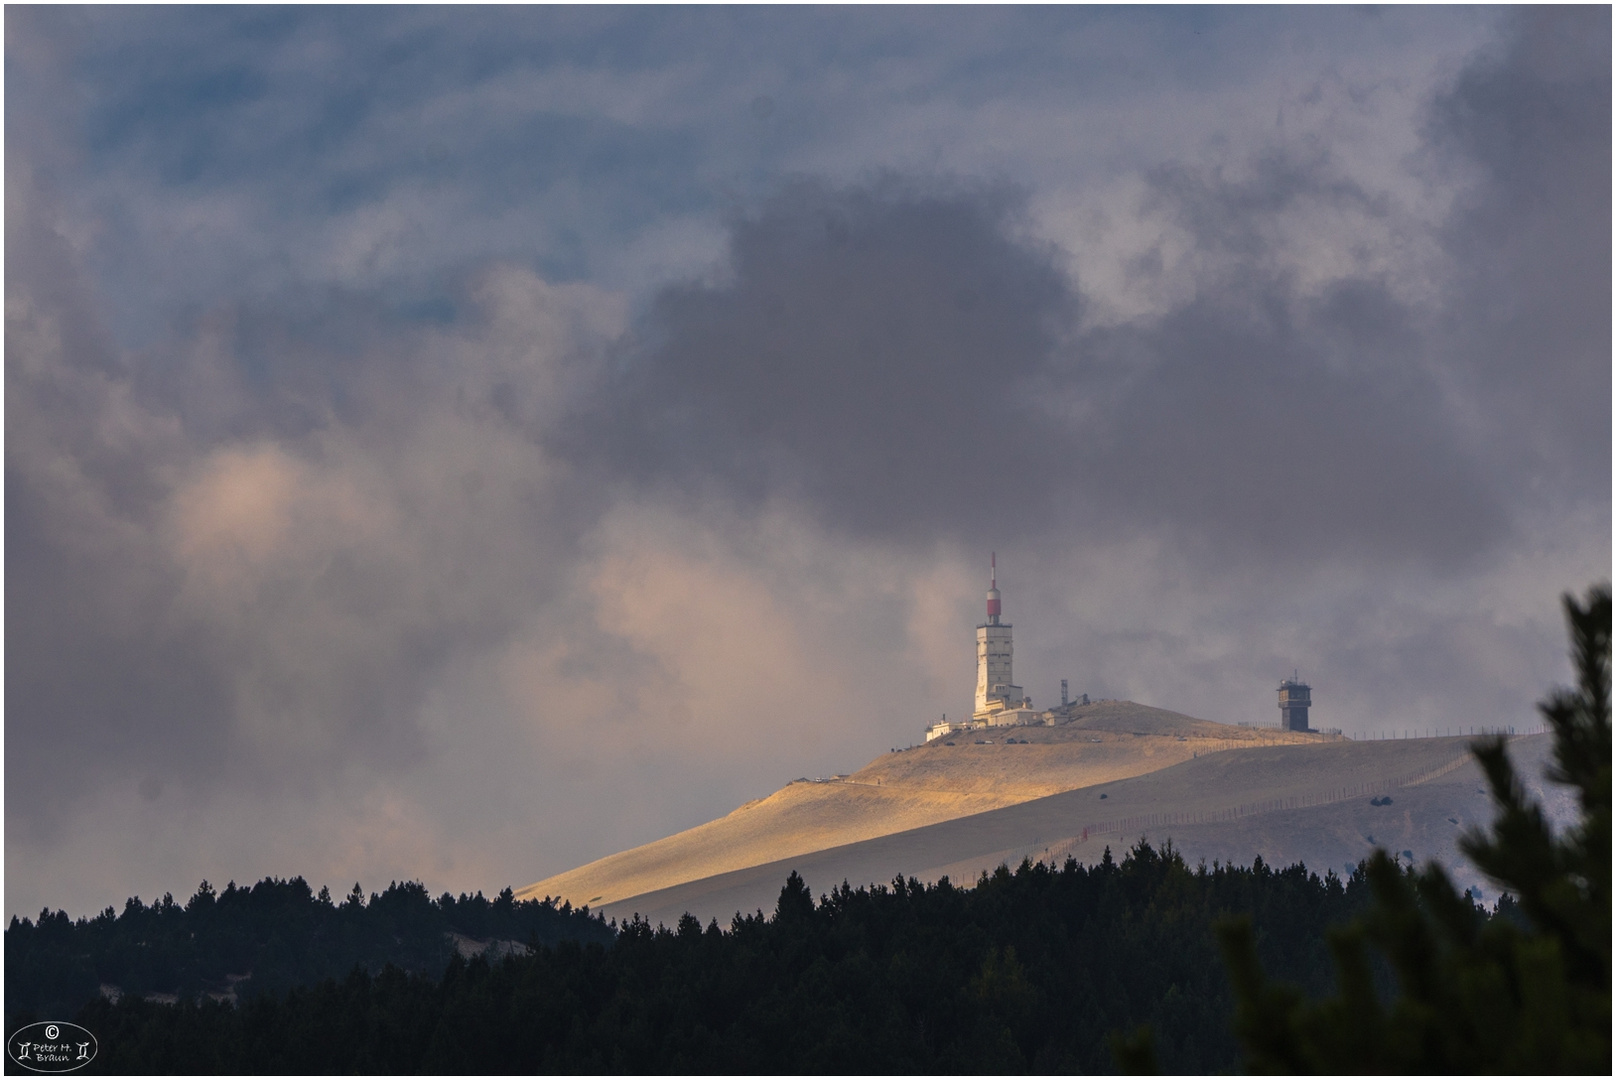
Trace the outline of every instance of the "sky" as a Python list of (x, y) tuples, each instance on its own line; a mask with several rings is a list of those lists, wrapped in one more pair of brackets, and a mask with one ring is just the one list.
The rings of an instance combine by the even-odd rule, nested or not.
[(1070, 688), (1231, 723), (1278, 723), (1276, 684), (1295, 670), (1313, 686), (1313, 724), (1361, 734), (1534, 724), (1533, 703), (1570, 676), (1558, 597), (1611, 575), (1611, 32), (1609, 8), (10, 7), (5, 25), (5, 898), (7, 915), (90, 914), (128, 898), (297, 875), (338, 892), (418, 879), (435, 893), (516, 887), (716, 817), (795, 778), (850, 771), (969, 708), (990, 551), (1016, 641), (1016, 677), (1040, 707)]

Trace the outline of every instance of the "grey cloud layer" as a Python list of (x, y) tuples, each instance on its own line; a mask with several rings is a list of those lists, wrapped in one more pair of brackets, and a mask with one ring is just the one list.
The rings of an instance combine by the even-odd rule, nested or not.
[(396, 326), (369, 305), (330, 300), (314, 321), (220, 309), (183, 338), (124, 361), (111, 355), (52, 223), (55, 208), (22, 177), (14, 182), (7, 255), (28, 271), (14, 276), (8, 312), (7, 552), (10, 562), (8, 732), (35, 752), (7, 758), (13, 829), (50, 831), (64, 812), (95, 787), (129, 774), (206, 791), (239, 786), (324, 786), (334, 770), (356, 761), (384, 770), (418, 762), (424, 752), (418, 721), (422, 701), (455, 659), (505, 641), (528, 615), (529, 597), (556, 596), (580, 531), (599, 514), (599, 500), (541, 454), (505, 416), (504, 401), (566, 396), (576, 366), (619, 330), (621, 302), (584, 286), (550, 287), (526, 272), (499, 266), (466, 283), (461, 300), (477, 315), (460, 331)]
[(1043, 370), (1062, 331), (1072, 325), (1076, 304), (1049, 253), (1008, 238), (1008, 197), (996, 192), (932, 193), (892, 181), (842, 192), (800, 183), (735, 225), (727, 284), (680, 286), (662, 292), (645, 322), (646, 348), (627, 358), (620, 384), (609, 386), (587, 429), (615, 435), (621, 461), (642, 474), (725, 482), (755, 498), (781, 491), (810, 500), (819, 514), (856, 530), (907, 535), (961, 521), (962, 508), (996, 506), (1009, 513), (1036, 512), (1046, 500), (1055, 446), (1044, 447), (1022, 394), (1029, 380)]
[[(1103, 533), (1164, 526), (1204, 541), (1305, 564), (1331, 556), (1455, 567), (1508, 539), (1519, 468), (1557, 434), (1572, 437), (1551, 456), (1565, 465), (1557, 498), (1587, 498), (1609, 485), (1595, 448), (1608, 444), (1608, 245), (1587, 192), (1608, 191), (1608, 166), (1590, 147), (1608, 124), (1608, 101), (1575, 79), (1549, 96), (1531, 66), (1497, 61), (1468, 76), (1433, 109), (1431, 157), (1450, 171), (1480, 170), (1451, 221), (1437, 228), (1447, 247), (1433, 304), (1401, 295), (1384, 276), (1366, 271), (1307, 286), (1273, 257), (1272, 222), (1281, 214), (1390, 216), (1398, 211), (1342, 174), (1326, 151), (1282, 144), (1262, 152), (1242, 179), (1182, 167), (1157, 172), (1150, 205), (1184, 229), (1207, 264), (1188, 303), (1120, 326), (1083, 327), (1077, 294), (1045, 247), (1016, 235), (1013, 200), (1001, 191), (920, 190), (890, 180), (839, 192), (799, 184), (735, 225), (727, 281), (665, 290), (645, 320), (645, 340), (589, 429), (614, 426), (641, 472), (728, 482), (753, 497), (784, 490), (851, 528), (910, 538), (931, 532), (980, 542), (999, 528), (995, 514)], [(1475, 287), (1473, 266), (1517, 266), (1516, 250), (1554, 236), (1568, 281), (1548, 311), (1533, 302), (1542, 284), (1525, 280), (1502, 328), (1493, 290)], [(1467, 131), (1487, 121), (1455, 114), (1461, 96), (1480, 94), (1549, 114), (1513, 119), (1484, 147)], [(1515, 182), (1503, 149), (1511, 123), (1541, 204), (1523, 217), (1500, 205)], [(1480, 355), (1452, 347), (1453, 338), (1488, 345)], [(1528, 33), (1566, 36), (1574, 27), (1550, 25)], [(1524, 90), (1475, 89), (1488, 80)], [(1482, 391), (1455, 401), (1453, 386)]]
[(141, 343), (212, 304), (278, 296), (287, 286), (336, 284), (432, 301), (443, 274), (496, 257), (530, 261), (551, 278), (584, 277), (642, 291), (706, 261), (714, 252), (713, 210), (755, 199), (793, 171), (848, 181), (875, 167), (1014, 176), (1046, 188), (1082, 183), (1199, 151), (1202, 140), (1246, 137), (1254, 116), (1271, 117), (1280, 83), (1310, 79), (1321, 68), (1373, 89), (1429, 66), (1431, 56), (1484, 34), (1492, 16), (1409, 9), (1387, 18), (1319, 8), (1280, 20), (1237, 10), (1177, 13), (1125, 9), (752, 11), (736, 9), (399, 9), (382, 16), (334, 9), (16, 10), (8, 12), (8, 99), (72, 147), (51, 159), (51, 178), (81, 230), (94, 222), (93, 266), (113, 333)]
[(1610, 488), (1611, 312), (1611, 119), (1609, 13), (1536, 8), (1520, 16), (1519, 29), (1500, 49), (1467, 68), (1433, 106), (1429, 134), (1437, 167), (1476, 170), (1442, 236), (1455, 264), (1452, 304), (1440, 328), (1450, 339), (1459, 395), (1493, 419), (1487, 440), (1506, 452), (1488, 454), (1488, 466), (1520, 483), (1592, 499), (1607, 499)]

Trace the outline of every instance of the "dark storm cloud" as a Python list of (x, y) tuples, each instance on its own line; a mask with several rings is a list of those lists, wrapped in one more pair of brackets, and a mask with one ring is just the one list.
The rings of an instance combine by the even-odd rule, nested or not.
[(1058, 448), (1046, 444), (1020, 393), (1045, 367), (1076, 306), (1048, 250), (1009, 238), (1016, 204), (1001, 191), (931, 191), (890, 179), (847, 191), (800, 182), (734, 225), (726, 284), (677, 286), (660, 294), (647, 321), (650, 349), (629, 359), (621, 382), (607, 388), (605, 406), (619, 461), (640, 474), (719, 480), (752, 497), (781, 492), (808, 500), (826, 518), (850, 528), (905, 535), (946, 524), (962, 507), (995, 505), (1009, 512), (1044, 499)]
[(1134, 526), (1163, 526), (1185, 539), (1303, 563), (1322, 557), (1457, 564), (1502, 540), (1509, 530), (1506, 509), (1444, 395), (1427, 312), (1375, 273), (1344, 274), (1320, 286), (1304, 282), (1284, 257), (1274, 221), (1284, 215), (1380, 219), (1392, 211), (1345, 176), (1328, 153), (1308, 144), (1264, 151), (1238, 181), (1215, 169), (1163, 168), (1152, 177), (1152, 203), (1186, 231), (1202, 264), (1192, 298), (1161, 315), (1086, 334), (1078, 343), (1073, 372), (1081, 386), (1086, 365), (1117, 371), (1126, 387), (1095, 420), (1099, 439), (1085, 442), (1082, 480), (1092, 506)]
[(1336, 556), (1371, 562), (1412, 558), (1433, 563), (1461, 560), (1498, 540), (1505, 519), (1485, 477), (1458, 444), (1433, 388), (1404, 353), (1388, 372), (1362, 358), (1388, 359), (1374, 331), (1394, 337), (1406, 314), (1384, 290), (1363, 282), (1343, 283), (1315, 302), (1297, 297), (1281, 283), (1228, 283), (1152, 324), (1090, 338), (1086, 343), (1098, 356), (1115, 351), (1143, 369), (1120, 402), (1096, 422), (1103, 442), (1088, 445), (1083, 478), (1091, 506), (1134, 527), (1165, 528), (1193, 547), (1208, 543), (1259, 557), (1306, 563)]
[(1427, 318), (1374, 275), (1340, 277), (1321, 290), (1305, 291), (1275, 258), (1271, 223), (1277, 214), (1387, 213), (1321, 152), (1288, 153), (1266, 152), (1242, 181), (1179, 167), (1155, 175), (1152, 202), (1188, 232), (1207, 263), (1188, 302), (1121, 326), (1081, 328), (1078, 294), (1045, 246), (1020, 238), (1014, 200), (998, 189), (938, 192), (890, 180), (848, 190), (798, 184), (734, 226), (728, 276), (722, 283), (666, 289), (657, 300), (603, 422), (640, 475), (706, 485), (718, 477), (746, 496), (806, 499), (826, 519), (856, 531), (909, 539), (938, 534), (979, 539), (1011, 520), (1034, 532), (1058, 524), (1095, 535), (1162, 529), (1228, 550), (1309, 561), (1322, 556), (1456, 563), (1498, 542), (1507, 530), (1506, 514), (1444, 400), (1433, 365)]
[(1607, 499), (1610, 491), (1611, 395), (1611, 15), (1609, 7), (1535, 8), (1519, 13), (1500, 46), (1467, 67), (1435, 103), (1429, 119), (1430, 167), (1459, 182), (1458, 204), (1442, 236), (1456, 270), (1443, 330), (1457, 344), (1451, 364), (1460, 390), (1488, 417), (1489, 464), (1519, 482), (1559, 497)]
[(802, 497), (822, 516), (852, 530), (911, 539), (928, 533), (979, 538), (986, 519), (1070, 525), (1097, 532), (1166, 529), (1183, 540), (1271, 559), (1409, 560), (1450, 571), (1510, 536), (1521, 470), (1553, 475), (1555, 500), (1608, 490), (1610, 227), (1608, 10), (1527, 14), (1503, 49), (1466, 67), (1430, 108), (1424, 162), (1449, 182), (1463, 176), (1430, 296), (1413, 295), (1373, 268), (1306, 283), (1282, 257), (1275, 222), (1284, 217), (1357, 218), (1415, 232), (1386, 195), (1365, 190), (1314, 136), (1276, 142), (1231, 176), (1222, 168), (1165, 165), (1150, 176), (1147, 206), (1185, 231), (1201, 264), (1190, 299), (1120, 326), (1082, 327), (1078, 294), (1047, 248), (1020, 238), (1015, 200), (1000, 189), (933, 190), (892, 180), (835, 190), (805, 182), (785, 191), (734, 226), (726, 281), (664, 290), (645, 323), (646, 345), (631, 359), (607, 424), (639, 474), (706, 484), (718, 477), (748, 497)]

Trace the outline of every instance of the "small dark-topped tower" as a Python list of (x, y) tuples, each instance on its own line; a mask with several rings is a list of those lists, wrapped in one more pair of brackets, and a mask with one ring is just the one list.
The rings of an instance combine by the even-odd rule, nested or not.
[(1285, 730), (1303, 732), (1309, 731), (1308, 712), (1311, 702), (1310, 695), (1311, 689), (1309, 685), (1300, 682), (1294, 673), (1292, 679), (1282, 681), (1278, 689), (1278, 703), (1282, 715), (1281, 728)]

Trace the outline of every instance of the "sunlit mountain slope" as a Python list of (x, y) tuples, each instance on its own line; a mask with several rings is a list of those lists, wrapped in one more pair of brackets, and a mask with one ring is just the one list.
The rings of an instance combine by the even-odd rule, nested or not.
[(796, 781), (719, 819), (535, 883), (517, 892), (523, 898), (554, 896), (595, 907), (702, 878), (973, 815), (1070, 790), (1153, 772), (1203, 755), (1263, 745), (1315, 745), (1340, 739), (1218, 724), (1129, 702), (1106, 701), (1079, 708), (1072, 721), (1053, 727), (1015, 727), (976, 732), (881, 756), (858, 772), (829, 779)]
[[(1003, 863), (1014, 865), (1024, 859), (1098, 863), (1107, 845), (1117, 854), (1143, 837), (1158, 845), (1170, 840), (1191, 862), (1221, 860), (1249, 864), (1257, 854), (1276, 867), (1302, 860), (1319, 873), (1331, 868), (1340, 873), (1379, 846), (1422, 862), (1434, 858), (1450, 868), (1458, 884), (1490, 897), (1487, 885), (1456, 851), (1461, 830), (1490, 822), (1493, 812), (1479, 771), (1468, 753), (1468, 738), (1442, 738), (1237, 749), (1191, 759), (1166, 768), (915, 829), (735, 870), (602, 905), (603, 913), (622, 920), (634, 913), (671, 925), (685, 911), (726, 924), (736, 912), (771, 911), (785, 877), (795, 869), (817, 894), (838, 886), (880, 884), (900, 875), (932, 882), (945, 875), (965, 883)], [(1542, 772), (1551, 736), (1533, 735), (1512, 740), (1511, 752), (1529, 789), (1559, 822), (1571, 819), (1575, 809), (1566, 790), (1543, 785)]]

